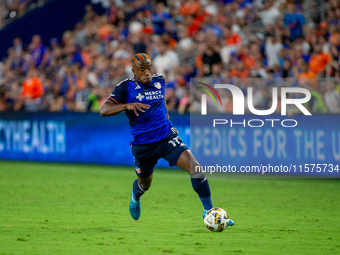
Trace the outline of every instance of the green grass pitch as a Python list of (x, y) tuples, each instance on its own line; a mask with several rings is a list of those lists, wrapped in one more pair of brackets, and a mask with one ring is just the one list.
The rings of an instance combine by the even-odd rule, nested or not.
[(142, 214), (139, 221), (134, 221), (129, 214), (128, 207), (132, 183), (136, 176), (132, 168), (13, 162), (0, 161), (0, 254), (165, 254), (169, 253), (178, 254), (340, 254), (340, 180), (330, 179), (315, 179), (209, 178), (213, 198), (214, 206), (224, 208), (235, 222), (235, 226), (229, 227), (221, 233), (209, 232), (203, 224), (201, 203), (192, 188), (187, 173), (177, 170), (155, 170), (154, 181), (149, 191), (142, 197)]

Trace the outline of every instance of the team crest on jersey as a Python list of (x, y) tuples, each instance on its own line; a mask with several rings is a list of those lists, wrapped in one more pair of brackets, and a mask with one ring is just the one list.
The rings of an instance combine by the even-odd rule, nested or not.
[(161, 84), (158, 82), (157, 81), (154, 85), (157, 89), (161, 89)]
[(140, 174), (141, 173), (141, 169), (138, 167), (135, 168), (136, 172)]

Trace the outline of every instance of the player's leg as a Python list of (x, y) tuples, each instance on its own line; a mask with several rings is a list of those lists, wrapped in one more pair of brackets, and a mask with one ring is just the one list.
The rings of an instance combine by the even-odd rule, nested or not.
[(150, 188), (153, 176), (153, 172), (150, 177), (144, 178), (137, 176), (138, 178), (134, 181), (133, 186), (133, 190), (132, 197), (134, 201), (139, 201), (141, 196)]
[(151, 145), (144, 145), (142, 146), (132, 146), (131, 151), (134, 157), (135, 173), (136, 171), (137, 179), (133, 181), (133, 185), (129, 207), (130, 214), (134, 220), (139, 220), (141, 213), (141, 196), (150, 188), (153, 176), (154, 167), (157, 163), (158, 157), (154, 152), (158, 150), (152, 147), (155, 147)]
[(131, 193), (131, 197), (129, 206), (129, 210), (130, 214), (133, 219), (137, 220), (140, 218), (141, 212), (141, 201), (140, 197), (150, 188), (153, 176), (153, 174), (152, 174), (148, 177), (144, 178), (137, 176), (138, 177), (133, 183), (133, 188)]
[(176, 165), (190, 174), (190, 175), (192, 186), (195, 191), (198, 195), (201, 201), (204, 208), (203, 217), (205, 216), (206, 212), (207, 211), (213, 208), (210, 189), (208, 181), (205, 177), (204, 173), (200, 172), (201, 171), (196, 171), (196, 169), (200, 169), (200, 166), (198, 162), (190, 151), (191, 150), (186, 150), (179, 157)]
[(163, 156), (169, 163), (171, 167), (175, 165), (181, 168), (190, 174), (191, 182), (194, 189), (198, 195), (202, 203), (205, 211), (209, 210), (213, 207), (211, 199), (211, 195), (209, 186), (208, 181), (205, 177), (204, 173), (195, 171), (196, 167), (200, 166), (199, 164), (188, 148), (188, 146), (183, 143), (181, 138), (177, 136), (178, 132), (176, 128), (172, 128), (167, 140), (164, 144), (165, 149)]
[[(203, 205), (204, 209), (203, 214), (203, 219), (208, 211), (213, 208), (211, 197), (210, 187), (209, 186), (208, 181), (205, 177), (204, 173), (200, 172), (199, 169), (201, 169), (198, 162), (190, 151), (191, 150), (185, 150), (179, 157), (177, 162), (177, 166), (188, 172), (190, 175), (193, 188), (198, 195)], [(229, 220), (228, 226), (233, 226), (234, 222), (230, 219)]]

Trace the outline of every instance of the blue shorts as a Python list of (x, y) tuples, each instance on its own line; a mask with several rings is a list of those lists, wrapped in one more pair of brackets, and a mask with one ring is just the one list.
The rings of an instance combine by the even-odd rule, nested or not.
[(153, 172), (155, 166), (160, 158), (163, 158), (168, 161), (170, 166), (175, 166), (180, 156), (184, 151), (189, 149), (188, 146), (183, 143), (181, 138), (177, 136), (179, 132), (173, 126), (169, 134), (166, 138), (165, 138), (157, 142), (149, 144), (137, 145), (132, 145), (131, 150), (134, 157), (134, 167), (137, 175), (142, 178), (146, 178), (150, 176)]

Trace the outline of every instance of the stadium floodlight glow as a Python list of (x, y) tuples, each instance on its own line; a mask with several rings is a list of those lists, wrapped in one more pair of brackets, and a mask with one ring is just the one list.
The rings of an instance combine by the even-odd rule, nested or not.
[[(308, 102), (311, 98), (311, 92), (304, 88), (286, 87), (281, 89), (281, 115), (287, 115), (286, 106), (290, 104), (294, 105), (301, 110), (304, 115), (313, 115), (301, 104)], [(245, 103), (244, 95), (241, 89), (234, 85), (228, 84), (215, 84), (214, 87), (218, 89), (227, 89), (231, 92), (233, 100), (233, 115), (244, 115), (244, 101)], [(273, 88), (273, 100), (271, 108), (266, 110), (258, 110), (254, 108), (253, 103), (253, 92), (251, 87), (247, 87), (247, 98), (248, 108), (250, 112), (256, 115), (266, 116), (274, 113), (277, 107), (278, 97), (277, 88)], [(202, 93), (201, 98), (201, 115), (207, 115), (207, 95)], [(288, 93), (302, 93), (306, 96), (303, 98), (288, 99), (287, 96)], [(213, 90), (220, 100), (222, 106), (221, 100), (216, 91), (217, 90)], [(213, 99), (216, 106), (216, 102), (210, 92), (209, 94)], [(209, 88), (213, 88), (210, 85)], [(207, 92), (204, 88), (203, 90)]]

